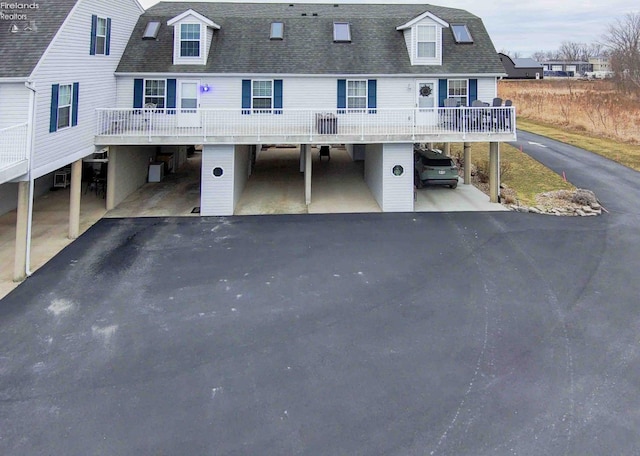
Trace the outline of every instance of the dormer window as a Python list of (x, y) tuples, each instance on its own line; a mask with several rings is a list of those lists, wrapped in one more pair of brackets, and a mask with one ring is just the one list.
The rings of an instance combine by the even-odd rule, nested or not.
[(194, 24), (189, 23), (180, 25), (180, 57), (200, 57), (200, 24)]
[(351, 42), (350, 24), (346, 22), (334, 22), (333, 27), (333, 42)]
[(173, 28), (173, 61), (174, 65), (207, 65), (207, 57), (210, 51), (215, 29), (219, 30), (220, 26), (208, 18), (190, 9), (167, 21), (167, 25)]
[(456, 43), (473, 43), (473, 39), (466, 25), (464, 24), (452, 24), (451, 27)]
[(437, 29), (435, 25), (420, 25), (416, 27), (417, 37), (417, 58), (427, 58), (431, 59), (436, 57)]
[(438, 17), (427, 11), (419, 16), (400, 26), (396, 27), (396, 29), (403, 32), (407, 45), (407, 49), (412, 65), (442, 65), (442, 57), (443, 53), (442, 44), (442, 32), (444, 28), (448, 28), (450, 25)]
[(270, 35), (270, 39), (273, 40), (282, 40), (284, 37), (284, 24), (281, 22), (274, 22), (272, 23), (271, 24)]

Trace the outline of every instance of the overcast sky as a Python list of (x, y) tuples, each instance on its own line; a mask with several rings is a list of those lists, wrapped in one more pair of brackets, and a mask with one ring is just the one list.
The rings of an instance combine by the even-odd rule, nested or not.
[[(609, 24), (622, 17), (627, 13), (640, 11), (639, 0), (520, 0), (516, 1), (504, 0), (457, 0), (439, 1), (435, 0), (430, 3), (442, 6), (465, 9), (482, 18), (498, 51), (508, 51), (512, 54), (518, 52), (521, 57), (526, 57), (539, 50), (550, 51), (557, 50), (563, 41), (579, 42), (589, 44), (601, 40)], [(388, 1), (366, 0), (330, 0), (326, 1), (310, 0), (279, 1), (295, 3), (392, 3)], [(146, 9), (159, 0), (139, 0)], [(430, 2), (405, 0), (400, 3), (428, 3)], [(259, 2), (254, 0), (249, 3), (258, 3), (273, 2), (274, 0)], [(234, 0), (239, 3), (246, 0)]]

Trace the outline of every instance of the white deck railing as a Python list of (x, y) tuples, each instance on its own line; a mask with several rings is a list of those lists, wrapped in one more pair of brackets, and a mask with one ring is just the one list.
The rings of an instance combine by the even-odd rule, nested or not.
[(446, 135), (463, 138), (470, 134), (478, 135), (515, 134), (515, 109), (511, 107), (455, 107), (451, 108), (417, 109), (368, 109), (355, 111), (341, 110), (228, 110), (200, 109), (189, 110), (171, 109), (98, 109), (96, 135), (100, 137), (147, 137), (151, 139), (160, 137), (199, 137), (205, 142), (228, 141), (239, 138), (250, 138), (260, 142), (268, 142), (272, 139), (295, 138), (301, 140), (315, 141), (349, 139), (363, 141), (374, 138), (389, 137), (411, 141), (432, 137), (435, 142), (437, 136)]
[(27, 144), (28, 124), (26, 123), (21, 124), (6, 128), (0, 130), (0, 169), (10, 166), (25, 160), (28, 158)]

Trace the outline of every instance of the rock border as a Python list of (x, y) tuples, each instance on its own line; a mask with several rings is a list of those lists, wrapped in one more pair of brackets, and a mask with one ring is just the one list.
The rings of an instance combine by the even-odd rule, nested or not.
[(530, 213), (559, 216), (580, 216), (584, 217), (589, 216), (596, 216), (602, 214), (602, 208), (598, 203), (587, 206), (565, 207), (546, 207), (536, 206), (530, 207), (511, 204), (504, 206), (515, 212)]

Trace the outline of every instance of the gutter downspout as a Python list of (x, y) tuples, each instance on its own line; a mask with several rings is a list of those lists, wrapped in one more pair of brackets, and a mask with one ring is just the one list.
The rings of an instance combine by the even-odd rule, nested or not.
[(32, 173), (33, 166), (34, 150), (35, 115), (35, 102), (36, 90), (33, 82), (27, 81), (24, 86), (30, 90), (28, 122), (27, 135), (27, 148), (29, 155), (29, 191), (28, 214), (26, 241), (26, 261), (25, 274), (27, 278), (33, 274), (30, 268), (31, 244), (33, 217), (34, 193), (34, 181)]

